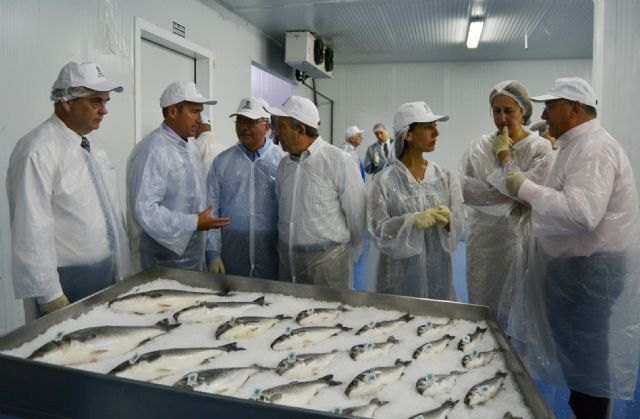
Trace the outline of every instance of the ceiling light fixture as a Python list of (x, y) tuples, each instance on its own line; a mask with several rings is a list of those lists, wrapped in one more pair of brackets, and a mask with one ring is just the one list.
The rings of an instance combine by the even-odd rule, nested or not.
[(484, 24), (484, 20), (481, 18), (472, 18), (469, 23), (467, 38), (466, 45), (468, 49), (474, 49), (478, 47), (479, 42), (482, 32)]

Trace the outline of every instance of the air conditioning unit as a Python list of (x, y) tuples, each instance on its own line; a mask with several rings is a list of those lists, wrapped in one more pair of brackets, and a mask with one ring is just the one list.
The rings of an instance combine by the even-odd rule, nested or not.
[[(325, 46), (323, 42), (308, 31), (293, 31), (286, 32), (285, 49), (285, 62), (294, 68), (305, 73), (313, 78), (332, 78), (333, 60), (333, 50)], [(327, 50), (331, 50), (329, 60), (326, 59), (325, 54)]]

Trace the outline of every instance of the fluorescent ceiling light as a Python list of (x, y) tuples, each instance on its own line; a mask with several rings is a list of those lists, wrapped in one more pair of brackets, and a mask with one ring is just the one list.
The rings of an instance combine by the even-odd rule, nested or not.
[(468, 34), (466, 44), (467, 48), (472, 49), (477, 48), (483, 28), (484, 22), (483, 20), (473, 20), (469, 22)]

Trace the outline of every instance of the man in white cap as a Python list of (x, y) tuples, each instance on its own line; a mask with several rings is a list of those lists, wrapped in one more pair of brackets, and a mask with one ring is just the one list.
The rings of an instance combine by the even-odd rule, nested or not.
[[(18, 141), (10, 158), (6, 184), (11, 218), (13, 279), (16, 298), (25, 298), (25, 315), (28, 320), (51, 312), (111, 285), (131, 273), (129, 247), (115, 182), (115, 170), (104, 151), (86, 136), (99, 127), (107, 111), (106, 105), (110, 98), (110, 91), (123, 92), (122, 87), (108, 81), (98, 64), (69, 62), (61, 70), (57, 79), (53, 85), (50, 98), (54, 103), (54, 114)], [(31, 297), (37, 298), (37, 309)]]
[(640, 219), (638, 195), (630, 162), (620, 144), (601, 126), (597, 116), (597, 101), (594, 89), (584, 80), (578, 77), (558, 78), (548, 93), (531, 99), (546, 104), (542, 117), (548, 123), (550, 134), (557, 139), (558, 152), (544, 184), (535, 184), (519, 171), (507, 175), (506, 184), (509, 191), (532, 207), (532, 251), (527, 277), (515, 294), (509, 330), (513, 337), (526, 343), (526, 361), (541, 378), (560, 384), (566, 384), (571, 390), (570, 404), (577, 418), (606, 418), (611, 398), (632, 398), (637, 378), (640, 353), (640, 303)]
[(297, 96), (290, 96), (281, 109), (271, 108), (266, 109), (276, 117), (276, 136), (290, 155), (281, 160), (276, 177), (276, 190), (279, 206), (279, 218), (278, 222), (280, 267), (279, 276), (282, 280), (347, 289), (352, 288), (353, 262), (359, 256), (365, 227), (365, 189), (359, 175), (357, 166), (351, 157), (338, 148), (327, 143), (317, 134), (320, 121), (318, 109), (310, 100)]
[(342, 147), (343, 150), (352, 156), (357, 163), (363, 180), (365, 179), (365, 174), (364, 167), (355, 149), (362, 143), (364, 130), (361, 130), (358, 126), (354, 125), (347, 128), (345, 132), (345, 143)]
[(202, 271), (205, 266), (205, 252), (206, 230), (223, 227), (229, 224), (229, 219), (214, 217), (206, 203), (206, 187), (204, 169), (196, 148), (190, 139), (198, 132), (204, 104), (212, 105), (217, 102), (201, 95), (193, 82), (174, 82), (165, 89), (160, 99), (164, 122), (135, 147), (129, 159), (127, 169), (127, 200), (128, 214), (131, 220), (130, 231), (135, 255), (139, 252), (140, 267), (144, 270), (157, 265), (174, 268)]
[(271, 128), (270, 114), (265, 110), (266, 103), (262, 98), (249, 97), (241, 100), (236, 113), (229, 116), (235, 118), (235, 129), (239, 142), (216, 157), (207, 179), (208, 203), (213, 206), (215, 215), (231, 218), (231, 224), (223, 230), (213, 230), (208, 233), (207, 248), (207, 263), (211, 272), (278, 280), (278, 255), (277, 250), (278, 228), (278, 205), (275, 190), (275, 178), (278, 165), (284, 153), (281, 148), (275, 145), (267, 136)]
[(379, 122), (373, 126), (373, 132), (377, 139), (377, 141), (368, 147), (365, 157), (364, 168), (367, 173), (373, 175), (380, 172), (386, 167), (393, 164), (395, 162), (396, 158), (394, 151), (394, 140), (390, 138), (387, 130), (383, 123)]

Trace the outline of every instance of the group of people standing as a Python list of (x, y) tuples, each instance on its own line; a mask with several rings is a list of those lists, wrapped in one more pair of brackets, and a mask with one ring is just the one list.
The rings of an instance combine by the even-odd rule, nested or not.
[[(16, 298), (35, 298), (36, 315), (46, 314), (93, 293), (138, 270), (161, 266), (352, 289), (353, 268), (368, 233), (380, 254), (376, 275), (378, 292), (455, 301), (451, 256), (467, 223), (467, 280), (470, 302), (489, 306), (512, 339), (522, 343), (527, 364), (542, 377), (572, 388), (571, 404), (578, 417), (604, 417), (610, 399), (633, 390), (638, 367), (640, 278), (639, 203), (631, 166), (621, 146), (598, 124), (596, 93), (583, 79), (560, 78), (546, 95), (530, 98), (524, 84), (511, 80), (499, 83), (490, 90), (489, 103), (496, 130), (471, 142), (455, 175), (424, 156), (436, 148), (439, 124), (450, 117), (434, 113), (425, 102), (404, 103), (394, 115), (392, 139), (382, 123), (373, 127), (376, 138), (361, 164), (354, 149), (362, 142), (362, 131), (356, 126), (347, 129), (344, 151), (324, 141), (319, 134), (319, 111), (310, 100), (293, 95), (278, 109), (258, 97), (243, 98), (233, 115), (238, 143), (212, 158), (194, 138), (203, 131), (202, 110), (217, 102), (200, 94), (192, 82), (170, 83), (159, 99), (164, 122), (134, 147), (127, 165), (126, 220), (120, 207), (113, 166), (103, 152), (85, 136), (100, 127), (111, 92), (122, 92), (122, 87), (108, 81), (97, 63), (70, 63), (64, 66), (52, 88), (53, 116), (19, 140), (11, 156), (7, 179), (11, 219), (13, 276)], [(555, 151), (547, 139), (526, 129), (532, 115), (532, 101), (544, 102), (549, 134), (557, 140)], [(365, 172), (373, 177), (365, 189)]]

